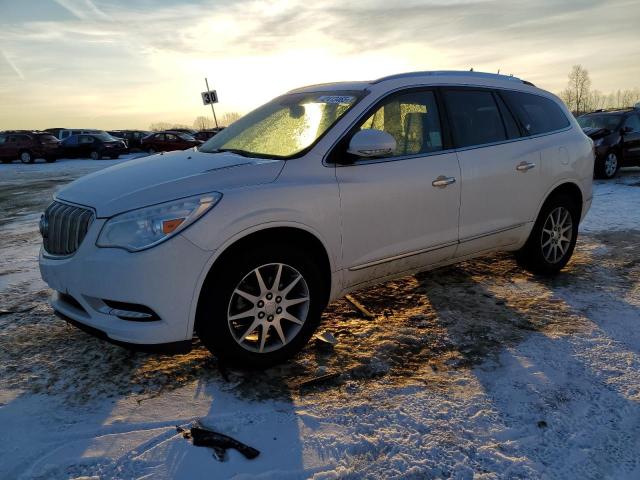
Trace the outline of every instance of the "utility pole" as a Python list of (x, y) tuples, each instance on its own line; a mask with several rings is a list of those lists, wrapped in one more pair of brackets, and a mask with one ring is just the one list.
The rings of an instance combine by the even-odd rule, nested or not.
[[(216, 125), (216, 129), (219, 128), (216, 116), (213, 102), (210, 103), (214, 119), (215, 125)], [(205, 81), (207, 92), (211, 91), (210, 90), (208, 82), (208, 80), (205, 76)]]

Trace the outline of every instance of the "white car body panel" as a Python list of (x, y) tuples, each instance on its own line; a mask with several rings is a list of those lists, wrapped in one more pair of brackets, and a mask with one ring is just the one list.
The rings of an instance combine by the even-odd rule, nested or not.
[[(593, 154), (590, 143), (568, 111), (562, 107), (571, 125), (566, 130), (491, 145), (449, 150), (419, 157), (367, 162), (344, 166), (327, 163), (327, 153), (369, 108), (386, 95), (408, 87), (462, 85), (508, 89), (546, 96), (557, 102), (553, 95), (508, 77), (440, 73), (406, 75), (375, 82), (342, 83), (305, 87), (294, 92), (368, 89), (369, 93), (343, 116), (303, 157), (285, 161), (246, 158), (232, 153), (207, 154), (192, 150), (157, 155), (124, 163), (87, 176), (68, 185), (57, 194), (57, 200), (90, 207), (97, 215), (78, 251), (66, 259), (51, 258), (41, 251), (40, 264), (43, 278), (55, 290), (73, 295), (90, 314), (83, 316), (54, 298), (53, 307), (72, 319), (105, 332), (112, 339), (137, 344), (158, 344), (188, 340), (192, 337), (200, 289), (219, 256), (245, 236), (274, 227), (300, 228), (316, 237), (326, 250), (331, 272), (330, 300), (374, 282), (455, 262), (500, 249), (513, 250), (522, 247), (546, 198), (557, 186), (571, 182), (581, 189), (583, 201), (582, 217), (590, 207)], [(117, 248), (99, 248), (94, 244), (106, 219), (119, 213), (188, 196), (216, 191), (223, 197), (213, 209), (176, 236), (148, 250), (133, 253)], [(96, 310), (96, 299), (107, 299), (149, 305), (163, 320), (149, 323), (122, 321)], [(456, 182), (441, 189), (431, 184), (438, 176), (454, 177)], [(536, 167), (523, 173), (515, 168), (523, 161), (534, 163)]]

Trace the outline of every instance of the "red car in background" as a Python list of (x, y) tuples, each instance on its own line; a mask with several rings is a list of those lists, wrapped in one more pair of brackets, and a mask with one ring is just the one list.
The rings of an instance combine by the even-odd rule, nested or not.
[(36, 158), (43, 158), (48, 162), (55, 162), (59, 153), (59, 147), (60, 141), (49, 132), (27, 131), (8, 131), (4, 132), (0, 132), (0, 160), (4, 163), (9, 163), (18, 159), (24, 163), (33, 163)]
[(141, 148), (151, 154), (158, 152), (172, 151), (177, 150), (186, 150), (186, 149), (201, 145), (203, 142), (194, 138), (193, 136), (177, 131), (164, 131), (151, 134), (141, 140)]

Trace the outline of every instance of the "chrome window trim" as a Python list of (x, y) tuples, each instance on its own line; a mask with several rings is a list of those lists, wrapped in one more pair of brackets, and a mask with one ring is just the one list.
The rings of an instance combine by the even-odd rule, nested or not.
[(497, 90), (526, 93), (549, 99), (555, 101), (547, 96), (532, 92), (527, 92), (510, 88), (503, 86), (493, 86), (469, 84), (439, 83), (428, 84), (411, 84), (396, 88), (387, 92), (382, 96), (375, 100), (345, 128), (343, 132), (331, 145), (323, 155), (322, 160), (322, 165), (329, 168), (333, 168), (354, 167), (360, 165), (366, 165), (394, 161), (399, 161), (416, 158), (420, 158), (440, 154), (454, 152), (471, 150), (479, 148), (483, 148), (543, 137), (572, 130), (574, 127), (568, 118), (569, 125), (560, 129), (533, 135), (527, 135), (512, 139), (506, 139), (501, 141), (464, 147), (455, 147), (432, 152), (383, 158), (358, 161), (350, 164), (327, 163), (327, 158), (337, 145), (359, 121), (361, 121), (373, 106), (387, 97), (405, 89), (423, 88), (427, 90), (431, 88), (462, 87), (477, 88), (491, 90)]

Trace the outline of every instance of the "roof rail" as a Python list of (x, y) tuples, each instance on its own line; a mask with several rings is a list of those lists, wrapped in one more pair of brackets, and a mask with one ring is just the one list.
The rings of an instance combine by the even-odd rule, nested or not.
[(602, 108), (598, 109), (585, 113), (586, 116), (586, 114), (599, 113), (605, 113), (624, 112), (633, 111), (639, 108), (637, 107), (619, 107), (617, 108)]
[(428, 76), (471, 76), (479, 78), (510, 80), (518, 81), (524, 83), (530, 84), (530, 82), (523, 82), (520, 78), (512, 76), (484, 72), (466, 71), (418, 71), (414, 72), (409, 72), (391, 75), (379, 78), (370, 83), (375, 84), (384, 81), (405, 78)]

